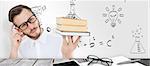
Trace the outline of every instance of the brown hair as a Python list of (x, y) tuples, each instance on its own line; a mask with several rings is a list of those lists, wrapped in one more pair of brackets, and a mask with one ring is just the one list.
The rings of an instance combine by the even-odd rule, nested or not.
[(30, 11), (34, 14), (31, 9), (30, 7), (23, 5), (18, 5), (10, 9), (8, 16), (9, 17), (9, 21), (12, 22), (13, 22), (13, 18), (17, 15), (18, 15), (23, 11), (21, 10), (26, 9)]

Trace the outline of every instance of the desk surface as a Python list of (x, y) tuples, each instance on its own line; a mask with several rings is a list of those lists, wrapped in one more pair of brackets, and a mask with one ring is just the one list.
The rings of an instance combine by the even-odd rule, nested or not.
[[(61, 61), (64, 59), (57, 59), (53, 60), (55, 59), (51, 59), (45, 58), (47, 59), (0, 59), (0, 66), (52, 66), (52, 63), (56, 61), (59, 62), (57, 61)], [(145, 65), (148, 66), (150, 66), (150, 59), (141, 59), (141, 61), (140, 62)], [(81, 59), (74, 59), (77, 60), (79, 62), (83, 62), (87, 60), (85, 60), (80, 58)]]

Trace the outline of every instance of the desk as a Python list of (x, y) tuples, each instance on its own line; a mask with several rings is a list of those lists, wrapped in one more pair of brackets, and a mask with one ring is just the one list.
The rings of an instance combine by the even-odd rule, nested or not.
[[(140, 63), (147, 66), (150, 66), (150, 57), (149, 59), (147, 58), (148, 59), (144, 58), (146, 59), (142, 59), (138, 62)], [(130, 58), (133, 59), (141, 59), (139, 58)]]
[[(55, 59), (55, 61), (53, 59), (49, 58), (40, 59), (36, 59), (32, 58), (33, 59), (29, 58), (31, 59), (24, 59), (20, 58), (18, 59), (0, 59), (0, 66), (51, 66), (53, 65), (51, 64), (56, 61), (57, 62), (64, 60), (62, 59)], [(141, 59), (141, 61), (140, 62), (145, 65), (148, 66), (150, 66), (150, 59)], [(82, 58), (80, 58), (76, 59), (78, 58), (74, 59), (81, 63), (82, 62), (87, 61), (85, 60)]]

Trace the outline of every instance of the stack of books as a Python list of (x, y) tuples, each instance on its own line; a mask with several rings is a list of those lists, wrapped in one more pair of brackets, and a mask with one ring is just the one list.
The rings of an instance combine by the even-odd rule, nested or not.
[(65, 17), (57, 17), (56, 20), (57, 28), (56, 29), (63, 32), (87, 32), (88, 30), (87, 24), (87, 20), (79, 19), (73, 19)]

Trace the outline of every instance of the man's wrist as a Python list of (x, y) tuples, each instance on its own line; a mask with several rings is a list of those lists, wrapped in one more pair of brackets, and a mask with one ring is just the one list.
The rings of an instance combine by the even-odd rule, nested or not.
[(10, 58), (13, 59), (17, 58), (18, 52), (18, 48), (16, 47), (12, 47), (11, 49)]
[(18, 49), (18, 47), (12, 47), (12, 50), (17, 51)]
[(72, 58), (72, 54), (66, 54), (62, 56), (66, 59), (68, 59)]
[(11, 50), (15, 51), (19, 51), (18, 50), (19, 47), (15, 45), (17, 44), (13, 44)]

